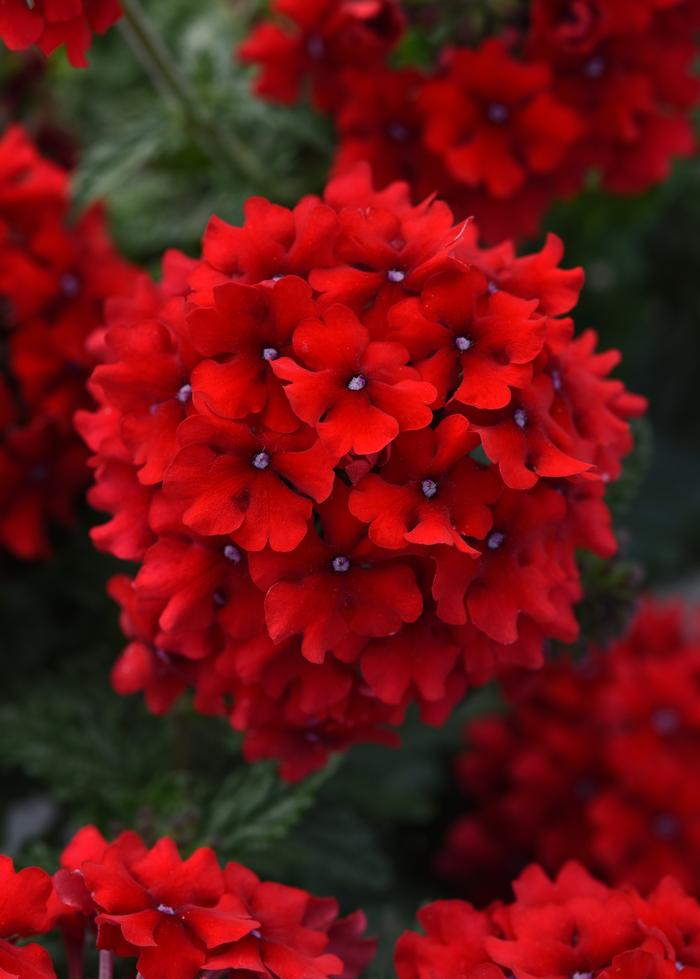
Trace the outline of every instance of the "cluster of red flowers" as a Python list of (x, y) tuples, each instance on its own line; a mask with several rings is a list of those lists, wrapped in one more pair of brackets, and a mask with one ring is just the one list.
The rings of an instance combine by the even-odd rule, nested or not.
[(125, 832), (109, 844), (94, 826), (79, 831), (61, 855), (61, 868), (52, 878), (38, 867), (16, 873), (9, 858), (0, 856), (0, 975), (15, 979), (56, 979), (49, 953), (37, 945), (17, 945), (16, 939), (61, 931), (65, 944), (71, 978), (83, 979), (86, 945), (95, 942), (101, 958), (100, 977), (111, 976), (114, 959), (133, 959), (140, 979), (194, 979), (198, 976), (259, 976), (268, 979), (356, 979), (373, 957), (375, 942), (364, 937), (366, 918), (360, 910), (341, 919), (337, 902), (331, 898), (317, 898), (300, 889), (260, 880), (252, 871), (234, 862), (222, 867), (210, 848), (199, 848), (184, 862), (172, 840), (164, 837), (149, 849), (135, 832)]
[(481, 912), (462, 900), (442, 900), (426, 906), (417, 915), (425, 934), (405, 932), (397, 943), (395, 960), (398, 979), (505, 979), (674, 979), (680, 971), (688, 979), (700, 979), (700, 904), (686, 893), (675, 879), (667, 876), (646, 898), (630, 887), (611, 888), (596, 880), (578, 863), (568, 863), (553, 881), (536, 865), (528, 867), (514, 884), (515, 901), (505, 904), (498, 903)]
[(642, 611), (629, 636), (608, 651), (592, 650), (583, 660), (554, 662), (508, 691), (513, 710), (508, 716), (480, 719), (466, 731), (471, 749), (458, 760), (459, 784), (476, 803), (478, 811), (459, 820), (451, 829), (438, 863), (442, 871), (473, 886), (475, 895), (490, 897), (502, 892), (514, 868), (535, 859), (551, 871), (570, 858), (580, 860), (611, 883), (628, 881), (645, 890), (669, 872), (695, 893), (700, 881), (700, 792), (695, 775), (700, 739), (700, 638), (687, 638), (681, 609), (649, 606)]
[(86, 54), (91, 45), (93, 35), (105, 33), (122, 15), (119, 0), (0, 0), (0, 38), (13, 51), (25, 50), (35, 45), (47, 56), (64, 44), (71, 64), (76, 67), (87, 66)]
[(69, 207), (68, 173), (42, 157), (20, 127), (11, 127), (0, 140), (0, 547), (26, 560), (48, 554), (47, 521), (70, 522), (75, 498), (89, 480), (85, 451), (71, 424), (75, 410), (90, 404), (85, 381), (97, 358), (85, 346), (88, 337), (102, 321), (105, 297), (128, 289), (133, 270), (116, 255), (106, 235), (101, 210), (93, 207), (73, 225), (66, 220)]
[(290, 210), (252, 198), (241, 229), (212, 218), (199, 262), (168, 255), (159, 287), (145, 280), (128, 300), (112, 304), (104, 340), (105, 362), (94, 371), (90, 386), (100, 410), (79, 416), (79, 427), (95, 455), (97, 481), (90, 500), (114, 518), (94, 534), (99, 547), (143, 565), (134, 581), (119, 576), (112, 585), (131, 642), (113, 671), (114, 687), (123, 694), (143, 690), (151, 710), (164, 712), (186, 687), (195, 687), (198, 710), (229, 713), (233, 727), (245, 731), (247, 758), (281, 757), (284, 777), (299, 778), (356, 740), (386, 739), (385, 726), (399, 723), (409, 702), (418, 701), (427, 722), (441, 723), (470, 683), (485, 682), (502, 663), (539, 667), (546, 637), (572, 641), (578, 633), (571, 606), (581, 597), (574, 549), (585, 546), (608, 556), (616, 548), (603, 495), (632, 442), (627, 420), (645, 405), (608, 376), (619, 356), (595, 353), (596, 336), (590, 331), (575, 339), (568, 312), (577, 300), (583, 273), (559, 269), (562, 247), (553, 237), (539, 253), (516, 259), (511, 244), (481, 251), (473, 224), (454, 225), (449, 207), (435, 200), (413, 207), (406, 184), (375, 193), (365, 166)]
[(578, 192), (591, 169), (600, 173), (603, 187), (616, 193), (637, 192), (666, 177), (672, 158), (689, 154), (695, 146), (689, 115), (698, 100), (700, 88), (691, 71), (699, 51), (694, 35), (700, 27), (699, 0), (531, 0), (529, 28), (507, 30), (501, 38), (489, 38), (475, 48), (452, 46), (442, 52), (434, 72), (389, 67), (388, 58), (401, 38), (405, 18), (397, 0), (277, 0), (273, 5), (274, 21), (261, 24), (239, 50), (241, 59), (262, 66), (256, 90), (265, 97), (291, 103), (298, 96), (302, 79), (309, 76), (315, 106), (334, 116), (339, 142), (333, 172), (341, 175), (359, 159), (370, 161), (379, 187), (398, 179), (409, 181), (418, 200), (436, 191), (459, 216), (475, 215), (489, 240), (535, 233), (551, 200)]

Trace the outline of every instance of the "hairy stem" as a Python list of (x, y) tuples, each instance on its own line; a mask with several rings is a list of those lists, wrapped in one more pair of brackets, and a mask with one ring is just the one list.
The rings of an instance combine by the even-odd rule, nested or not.
[(113, 956), (111, 952), (103, 950), (99, 952), (99, 966), (98, 979), (112, 979), (113, 973)]
[(217, 162), (234, 169), (257, 189), (263, 189), (264, 168), (248, 148), (235, 134), (219, 130), (202, 110), (199, 101), (188, 80), (181, 71), (158, 33), (146, 15), (139, 0), (122, 0), (121, 4), (128, 36), (145, 66), (155, 86), (180, 106), (204, 149)]

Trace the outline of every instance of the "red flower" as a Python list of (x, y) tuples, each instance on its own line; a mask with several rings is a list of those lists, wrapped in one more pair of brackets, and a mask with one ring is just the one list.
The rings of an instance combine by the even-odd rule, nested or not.
[(426, 83), (418, 103), (426, 121), (425, 138), (427, 147), (443, 158), (449, 171), (460, 181), (473, 188), (484, 185), (490, 194), (499, 198), (509, 198), (524, 185), (529, 175), (552, 172), (562, 162), (568, 149), (584, 130), (577, 114), (551, 96), (549, 69), (542, 63), (520, 63), (512, 59), (500, 40), (486, 41), (478, 51), (459, 50), (451, 53), (446, 78)]
[(178, 436), (182, 448), (165, 474), (165, 491), (188, 504), (182, 518), (185, 525), (204, 535), (231, 535), (239, 545), (250, 551), (260, 551), (268, 545), (275, 551), (293, 551), (305, 537), (314, 502), (321, 503), (330, 495), (335, 477), (333, 468), (337, 455), (331, 456), (309, 428), (287, 435), (203, 416), (190, 417), (179, 427)]
[(92, 35), (105, 33), (121, 16), (121, 9), (118, 0), (34, 0), (30, 5), (24, 0), (4, 0), (0, 7), (0, 36), (11, 50), (24, 50), (35, 43), (47, 56), (64, 43), (71, 64), (77, 67), (87, 66), (86, 53), (92, 42)]
[(314, 102), (320, 109), (329, 110), (336, 104), (342, 90), (338, 83), (338, 70), (351, 67), (367, 70), (379, 64), (401, 35), (404, 23), (400, 8), (396, 0), (275, 0), (271, 10), (283, 23), (262, 23), (239, 49), (238, 54), (243, 61), (262, 65), (263, 71), (256, 84), (256, 90), (259, 95), (286, 103), (296, 102), (302, 80), (310, 76)]
[(85, 452), (73, 430), (73, 413), (91, 404), (85, 381), (96, 360), (87, 340), (100, 322), (108, 295), (126, 292), (133, 282), (134, 269), (117, 256), (106, 234), (102, 209), (94, 206), (73, 225), (68, 224), (67, 174), (42, 158), (20, 129), (11, 128), (0, 142), (0, 297), (4, 315), (1, 327), (7, 334), (7, 355), (0, 367), (0, 545), (22, 559), (33, 559), (50, 554), (49, 523), (71, 524), (75, 500), (88, 482)]
[(103, 359), (90, 384), (100, 408), (80, 415), (80, 428), (93, 451), (97, 485), (90, 498), (113, 516), (94, 536), (99, 547), (142, 562), (136, 578), (113, 585), (130, 641), (111, 677), (120, 693), (143, 691), (152, 710), (162, 712), (190, 685), (200, 712), (229, 715), (249, 758), (279, 756), (286, 776), (300, 777), (357, 740), (386, 740), (413, 701), (427, 723), (442, 724), (470, 684), (485, 683), (505, 666), (539, 667), (546, 638), (575, 639), (577, 629), (571, 608), (581, 595), (574, 548), (591, 546), (608, 555), (613, 545), (602, 482), (618, 476), (621, 457), (632, 448), (627, 419), (644, 408), (608, 376), (617, 356), (596, 354), (592, 334), (575, 341), (567, 312), (575, 305), (583, 274), (559, 268), (561, 245), (552, 237), (537, 254), (517, 259), (510, 243), (483, 251), (469, 222), (455, 226), (448, 206), (430, 199), (414, 207), (405, 184), (375, 192), (365, 165), (289, 210), (256, 198), (248, 204), (242, 229), (211, 221), (200, 263), (169, 256), (158, 288), (141, 283), (133, 299), (110, 303), (106, 329), (94, 342)]
[(516, 489), (529, 489), (542, 477), (570, 477), (586, 472), (590, 467), (590, 463), (573, 455), (576, 450), (571, 435), (555, 416), (556, 389), (551, 379), (543, 373), (504, 410), (487, 415), (477, 412), (470, 412), (471, 425), (479, 434), (486, 453), (493, 462), (497, 463), (506, 486)]
[[(507, 905), (497, 904), (482, 912), (463, 901), (438, 901), (423, 908), (418, 916), (424, 935), (406, 931), (396, 945), (395, 962), (399, 979), (447, 979), (457, 974), (473, 979), (500, 979), (509, 974), (546, 977), (573, 976), (625, 977), (629, 979), (670, 979), (681, 970), (694, 977), (700, 973), (685, 953), (697, 927), (698, 904), (669, 879), (646, 900), (629, 888), (611, 889), (593, 879), (580, 864), (568, 863), (551, 882), (538, 865), (528, 867), (514, 884), (515, 900)], [(684, 941), (668, 913), (671, 909), (692, 923)], [(655, 909), (663, 900), (667, 912), (655, 920)], [(656, 922), (669, 923), (668, 932)]]
[(159, 634), (158, 620), (163, 610), (163, 602), (134, 587), (134, 583), (127, 576), (116, 576), (110, 582), (108, 588), (110, 596), (122, 606), (121, 625), (123, 631), (131, 640), (114, 666), (111, 675), (112, 685), (117, 692), (123, 695), (143, 692), (149, 709), (155, 714), (165, 714), (195, 678), (192, 664), (174, 654), (177, 650), (169, 651), (155, 644), (160, 637), (167, 644), (167, 637)]
[(637, 192), (666, 177), (673, 157), (690, 154), (695, 146), (687, 109), (698, 103), (700, 86), (691, 73), (697, 45), (687, 36), (692, 27), (690, 10), (683, 19), (683, 27), (675, 19), (674, 12), (651, 2), (602, 4), (588, 0), (589, 13), (576, 15), (582, 33), (579, 43), (567, 43), (560, 29), (552, 28), (555, 4), (545, 1), (537, 7), (528, 48), (534, 55), (546, 58), (553, 65), (555, 94), (586, 119), (587, 137), (571, 164), (580, 168), (595, 167), (602, 171), (604, 185), (615, 192)]
[(628, 638), (606, 652), (594, 650), (580, 663), (565, 660), (548, 665), (525, 686), (511, 678), (507, 688), (513, 711), (508, 717), (479, 720), (467, 729), (472, 750), (459, 758), (457, 771), (460, 783), (479, 809), (462, 817), (451, 830), (438, 862), (443, 872), (476, 881), (475, 872), (498, 889), (515, 863), (535, 859), (551, 870), (570, 858), (583, 860), (613, 885), (627, 880), (644, 889), (670, 872), (691, 889), (697, 886), (696, 856), (700, 851), (700, 801), (692, 771), (700, 733), (697, 693), (700, 671), (700, 648), (696, 639), (684, 637), (680, 614), (651, 606), (642, 611)]
[(485, 541), (479, 544), (480, 559), (476, 560), (451, 549), (442, 549), (436, 553), (437, 570), (433, 584), (433, 594), (438, 604), (438, 613), (443, 620), (458, 625), (470, 622), (496, 642), (509, 644), (517, 641), (519, 619), (525, 615), (545, 625), (557, 635), (562, 628), (567, 638), (575, 639), (576, 629), (569, 611), (558, 608), (554, 594), (556, 589), (566, 586), (569, 573), (564, 556), (566, 547), (556, 529), (563, 528), (566, 515), (566, 505), (560, 494), (549, 488), (540, 487), (537, 491), (527, 495), (505, 490), (493, 510), (492, 528)]
[[(0, 214), (9, 227), (15, 226), (25, 235), (32, 235), (49, 215), (60, 216), (65, 213), (68, 184), (68, 174), (62, 169), (39, 155), (33, 145), (19, 126), (11, 126), (4, 134), (0, 143)], [(3, 226), (3, 238), (7, 229)]]
[(250, 198), (244, 206), (245, 223), (242, 228), (232, 227), (213, 215), (206, 230), (203, 243), (203, 255), (206, 265), (198, 268), (191, 279), (201, 305), (210, 306), (213, 301), (212, 287), (234, 279), (251, 284), (276, 282), (288, 274), (307, 278), (310, 270), (334, 265), (334, 247), (338, 233), (338, 217), (335, 210), (314, 197), (304, 197), (292, 211), (261, 198)]
[[(208, 358), (200, 362), (191, 377), (195, 401), (216, 414), (228, 418), (243, 418), (253, 412), (260, 415), (262, 424), (276, 432), (290, 432), (300, 427), (273, 369), (273, 362), (292, 353), (292, 340), (295, 329), (304, 320), (314, 317), (317, 311), (308, 284), (294, 275), (279, 279), (271, 288), (251, 287), (236, 283), (219, 286), (214, 291), (215, 306), (195, 308), (188, 318), (192, 343), (198, 352)], [(229, 325), (234, 319), (237, 324), (234, 336)]]
[(137, 966), (144, 979), (155, 979), (173, 974), (177, 977), (192, 979), (201, 971), (213, 949), (226, 943), (238, 941), (257, 927), (259, 923), (249, 915), (241, 902), (225, 891), (224, 878), (212, 850), (198, 849), (186, 862), (182, 861), (172, 841), (165, 839), (158, 842), (150, 851), (134, 860), (126, 861), (121, 847), (116, 845), (108, 849), (99, 862), (83, 862), (79, 868), (97, 909), (98, 948), (123, 954), (138, 955)]
[[(235, 895), (250, 915), (258, 919), (256, 929), (233, 947), (221, 950), (208, 964), (214, 968), (232, 968), (264, 975), (289, 976), (303, 974), (312, 979), (321, 979), (341, 972), (344, 964), (336, 955), (324, 953), (328, 943), (327, 930), (313, 927), (315, 901), (305, 891), (270, 882), (261, 882), (257, 876), (239, 864), (229, 863), (224, 870), (228, 893)], [(337, 918), (337, 906), (333, 918)]]
[(477, 408), (494, 409), (505, 407), (511, 400), (511, 389), (525, 387), (531, 381), (534, 361), (544, 345), (545, 321), (532, 313), (537, 309), (537, 300), (525, 301), (506, 292), (490, 288), (487, 279), (475, 268), (460, 269), (432, 276), (424, 288), (421, 299), (407, 299), (390, 310), (390, 336), (407, 347), (423, 378), (433, 384), (438, 392), (439, 405), (452, 400)]
[[(303, 890), (260, 880), (242, 865), (230, 863), (222, 870), (212, 849), (201, 848), (184, 862), (170, 838), (161, 839), (149, 851), (135, 833), (124, 832), (110, 845), (93, 826), (80, 830), (61, 856), (62, 869), (55, 875), (55, 885), (65, 913), (82, 915), (96, 922), (98, 948), (117, 957), (135, 958), (139, 974), (146, 979), (193, 979), (203, 971), (233, 970), (287, 979), (303, 975), (316, 979), (339, 976), (354, 979), (372, 956), (375, 942), (362, 937), (367, 924), (361, 911), (340, 920), (336, 901), (314, 897)], [(21, 979), (40, 979), (40, 973), (20, 972)], [(58, 920), (65, 931), (70, 922), (65, 918)]]
[(409, 356), (405, 348), (398, 344), (387, 342), (370, 342), (369, 333), (353, 313), (341, 306), (331, 306), (322, 320), (311, 320), (301, 325), (295, 333), (294, 342), (295, 359), (283, 358), (272, 363), (275, 374), (290, 383), (285, 392), (295, 413), (309, 424), (315, 426), (325, 447), (338, 458), (351, 451), (359, 455), (369, 455), (380, 451), (401, 432), (424, 428), (433, 417), (428, 405), (435, 399), (435, 389), (429, 384), (421, 382), (416, 371), (406, 366)]
[(33, 867), (15, 873), (12, 861), (7, 857), (0, 855), (0, 975), (9, 979), (55, 979), (55, 973), (48, 953), (37, 945), (17, 946), (14, 941), (19, 937), (26, 937), (45, 932), (47, 928), (47, 904), (52, 893), (51, 879), (43, 870)]
[(602, 0), (535, 0), (532, 6), (532, 35), (541, 46), (547, 45), (558, 51), (574, 54), (590, 52), (604, 37), (624, 33), (634, 33), (648, 28), (653, 14), (654, 0), (616, 0), (609, 2)]
[(350, 509), (354, 516), (369, 524), (369, 536), (378, 546), (393, 549), (405, 548), (407, 544), (433, 545), (442, 544), (452, 545), (469, 555), (479, 554), (464, 538), (484, 538), (492, 525), (492, 515), (489, 505), (496, 501), (502, 490), (492, 468), (482, 469), (468, 457), (468, 452), (478, 444), (478, 438), (470, 432), (467, 421), (459, 415), (447, 416), (437, 428), (403, 435), (394, 444), (390, 460), (382, 470), (382, 477), (370, 473), (359, 482), (350, 499)]
[(426, 78), (414, 69), (378, 69), (370, 72), (360, 70), (348, 71), (342, 76), (343, 98), (336, 111), (334, 120), (338, 131), (338, 144), (333, 166), (334, 175), (346, 173), (362, 161), (368, 161), (378, 187), (383, 187), (397, 180), (405, 180), (411, 185), (416, 199), (424, 199), (440, 188), (443, 197), (447, 197), (450, 179), (440, 158), (429, 151), (424, 142), (423, 125), (418, 109), (417, 101)]
[(438, 192), (459, 217), (475, 216), (487, 240), (535, 235), (551, 202), (578, 194), (591, 172), (602, 173), (603, 186), (617, 193), (636, 193), (666, 178), (674, 157), (690, 155), (696, 145), (689, 116), (700, 97), (700, 86), (692, 71), (698, 48), (693, 33), (699, 22), (693, 0), (533, 0), (529, 29), (511, 28), (507, 37), (487, 39), (476, 48), (454, 47), (443, 50), (433, 73), (384, 66), (361, 71), (340, 63), (327, 87), (339, 137), (333, 170), (334, 176), (346, 175), (359, 160), (368, 160), (380, 188), (399, 180), (408, 180), (418, 200)]
[(415, 621), (422, 611), (422, 599), (409, 564), (392, 561), (393, 554), (385, 554), (370, 545), (364, 535), (364, 527), (348, 515), (347, 494), (339, 488), (329, 502), (318, 507), (322, 538), (312, 529), (294, 555), (286, 556), (266, 552), (251, 557), (251, 572), (254, 580), (266, 593), (265, 609), (268, 630), (272, 639), (277, 642), (298, 633), (303, 635), (302, 652), (313, 662), (322, 662), (326, 653), (333, 650), (342, 658), (344, 645), (360, 647), (364, 644), (358, 637), (390, 636), (401, 628), (402, 623)]

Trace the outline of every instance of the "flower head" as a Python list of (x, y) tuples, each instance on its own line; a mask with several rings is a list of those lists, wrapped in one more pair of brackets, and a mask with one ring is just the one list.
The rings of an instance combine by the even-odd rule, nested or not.
[[(316, 979), (340, 976), (355, 979), (374, 952), (374, 942), (362, 936), (367, 924), (361, 911), (340, 920), (336, 901), (317, 898), (302, 890), (271, 882), (262, 882), (243, 865), (230, 863), (222, 869), (212, 849), (200, 848), (184, 861), (170, 838), (159, 839), (149, 850), (135, 833), (126, 832), (109, 844), (94, 827), (84, 827), (62, 854), (62, 868), (53, 878), (64, 912), (84, 915), (97, 926), (97, 948), (120, 958), (134, 959), (142, 979), (194, 979), (204, 971), (236, 971), (288, 979), (303, 975)], [(58, 921), (64, 931), (72, 923), (65, 916)]]
[(376, 192), (365, 165), (329, 184), (323, 200), (308, 197), (291, 211), (254, 198), (239, 229), (212, 219), (200, 262), (168, 259), (162, 283), (134, 302), (112, 306), (103, 341), (106, 355), (90, 381), (100, 409), (80, 415), (80, 427), (95, 454), (97, 481), (91, 499), (114, 515), (94, 539), (106, 549), (142, 563), (133, 584), (118, 578), (113, 586), (130, 640), (112, 678), (121, 693), (143, 690), (152, 709), (163, 712), (185, 687), (193, 686), (200, 711), (228, 714), (234, 727), (244, 731), (247, 757), (281, 756), (284, 773), (298, 778), (356, 740), (384, 740), (414, 699), (429, 722), (441, 724), (471, 682), (485, 683), (505, 662), (539, 666), (544, 639), (576, 637), (572, 606), (581, 593), (573, 552), (585, 536), (608, 550), (612, 541), (601, 486), (619, 475), (619, 460), (632, 447), (627, 420), (644, 408), (607, 376), (616, 356), (596, 354), (593, 334), (574, 340), (569, 313), (581, 288), (581, 272), (560, 269), (561, 245), (553, 238), (535, 255), (517, 259), (510, 244), (482, 252), (472, 224), (455, 224), (449, 208), (437, 200), (414, 205), (404, 184)]
[(697, 886), (696, 862), (698, 794), (691, 773), (700, 730), (696, 698), (700, 673), (700, 647), (695, 636), (685, 634), (680, 611), (649, 604), (642, 610), (628, 636), (606, 651), (592, 649), (582, 661), (565, 660), (548, 664), (525, 685), (509, 680), (507, 690), (512, 709), (510, 715), (476, 720), (467, 730), (470, 747), (457, 761), (457, 779), (467, 795), (478, 803), (478, 811), (463, 815), (450, 830), (437, 864), (446, 874), (489, 882), (488, 897), (498, 893), (514, 863), (535, 859), (551, 870), (567, 859), (580, 859), (611, 883), (630, 882), (645, 889), (670, 872), (691, 890)]
[(60, 46), (65, 45), (69, 61), (76, 67), (87, 66), (86, 54), (92, 42), (93, 35), (105, 33), (121, 16), (120, 0), (34, 0), (30, 3), (25, 0), (3, 0), (0, 10), (0, 37), (11, 50), (24, 50), (33, 45), (38, 46), (44, 54), (49, 55)]
[(287, 103), (296, 101), (302, 81), (310, 79), (315, 103), (321, 108), (328, 109), (338, 102), (339, 94), (338, 71), (350, 67), (367, 70), (380, 64), (383, 57), (393, 46), (403, 32), (404, 20), (397, 0), (277, 0), (271, 7), (276, 20), (260, 24), (239, 49), (238, 54), (243, 61), (261, 65), (262, 71), (256, 83), (256, 91), (262, 96)]
[[(515, 900), (480, 911), (464, 901), (438, 901), (423, 907), (417, 916), (425, 934), (405, 932), (396, 944), (395, 963), (399, 979), (446, 979), (457, 974), (473, 979), (501, 979), (509, 974), (547, 977), (582, 977), (670, 979), (681, 971), (694, 978), (699, 975), (696, 939), (700, 913), (697, 901), (686, 895), (676, 881), (668, 877), (646, 899), (629, 887), (611, 888), (597, 881), (579, 863), (567, 863), (554, 879), (549, 879), (538, 865), (528, 866), (513, 885)], [(681, 918), (685, 927), (676, 924)]]

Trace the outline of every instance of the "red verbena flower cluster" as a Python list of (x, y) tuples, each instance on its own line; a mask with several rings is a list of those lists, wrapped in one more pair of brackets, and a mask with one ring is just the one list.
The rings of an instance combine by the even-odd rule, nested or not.
[(97, 481), (91, 500), (114, 518), (94, 534), (98, 546), (142, 565), (134, 581), (119, 576), (111, 585), (131, 641), (113, 672), (114, 685), (122, 694), (143, 690), (151, 710), (164, 712), (184, 689), (193, 685), (199, 710), (229, 713), (233, 727), (245, 731), (247, 758), (280, 757), (286, 778), (300, 777), (355, 741), (386, 737), (381, 728), (399, 723), (409, 702), (418, 701), (426, 721), (441, 723), (470, 683), (483, 683), (502, 663), (539, 666), (546, 637), (570, 641), (578, 634), (571, 606), (581, 595), (574, 553), (580, 545), (608, 555), (616, 549), (603, 493), (632, 443), (627, 420), (645, 405), (608, 376), (619, 355), (596, 353), (592, 331), (575, 338), (570, 317), (582, 282), (582, 271), (560, 269), (561, 243), (551, 237), (541, 252), (517, 259), (510, 244), (481, 251), (473, 224), (455, 225), (447, 205), (432, 201), (413, 207), (405, 184), (375, 193), (365, 166), (290, 210), (252, 198), (240, 229), (212, 218), (199, 262), (169, 255), (159, 287), (145, 280), (130, 300), (114, 305), (104, 339), (105, 363), (96, 368), (90, 386), (101, 409), (81, 416), (78, 425), (95, 454)]
[(608, 651), (592, 650), (583, 660), (551, 662), (535, 676), (506, 687), (512, 708), (510, 715), (476, 720), (466, 731), (470, 749), (457, 760), (457, 775), (461, 787), (476, 804), (476, 811), (458, 820), (450, 830), (438, 863), (442, 872), (474, 888), (473, 895), (492, 897), (503, 892), (513, 868), (535, 859), (551, 871), (568, 858), (579, 859), (610, 883), (628, 881), (645, 890), (669, 872), (695, 893), (700, 882), (700, 794), (694, 772), (700, 744), (700, 642), (697, 634), (688, 638), (681, 609), (649, 606), (641, 612), (629, 636)]
[(290, 102), (298, 96), (300, 79), (308, 75), (316, 107), (333, 115), (339, 137), (334, 172), (342, 175), (359, 160), (370, 161), (379, 187), (398, 179), (409, 181), (418, 200), (436, 191), (459, 216), (475, 215), (485, 236), (492, 241), (536, 232), (547, 207), (555, 199), (578, 192), (593, 169), (606, 189), (621, 193), (638, 192), (666, 177), (672, 158), (690, 154), (695, 144), (689, 117), (700, 91), (692, 70), (699, 52), (700, 2), (690, 0), (531, 0), (529, 28), (514, 28), (473, 48), (452, 46), (442, 51), (437, 67), (431, 72), (390, 67), (388, 57), (400, 41), (402, 14), (395, 0), (364, 2), (360, 0), (280, 0), (272, 6), (277, 21), (262, 23), (238, 51), (242, 60), (262, 66), (255, 90), (265, 97)]
[(47, 522), (69, 523), (75, 499), (89, 480), (85, 451), (73, 428), (73, 412), (92, 403), (86, 391), (86, 380), (96, 360), (85, 343), (102, 320), (105, 297), (127, 290), (133, 275), (131, 267), (118, 257), (108, 239), (99, 207), (89, 210), (74, 224), (68, 222), (68, 174), (42, 157), (22, 129), (12, 126), (0, 141), (0, 547), (24, 559), (43, 557), (50, 551)]
[(86, 946), (96, 946), (105, 965), (99, 974), (111, 976), (114, 959), (130, 959), (140, 979), (194, 979), (198, 976), (259, 976), (268, 979), (357, 979), (374, 955), (375, 942), (365, 937), (366, 919), (361, 910), (340, 919), (338, 904), (333, 898), (317, 898), (300, 889), (261, 880), (251, 871), (236, 862), (221, 867), (213, 850), (201, 847), (183, 861), (173, 841), (165, 837), (149, 849), (135, 832), (124, 832), (110, 844), (94, 826), (81, 829), (62, 853), (60, 870), (52, 878), (38, 867), (15, 873), (10, 860), (0, 856), (0, 975), (13, 979), (55, 979), (55, 971), (46, 950), (35, 945), (19, 946), (15, 939), (59, 930), (64, 939), (71, 977), (83, 979)]
[(91, 45), (93, 35), (105, 33), (122, 15), (119, 0), (0, 0), (0, 37), (11, 51), (25, 50), (35, 45), (47, 56), (64, 44), (71, 64), (76, 67), (87, 66), (86, 54)]
[(515, 901), (495, 904), (482, 911), (459, 899), (438, 901), (422, 908), (417, 917), (424, 933), (405, 932), (396, 945), (395, 962), (398, 979), (505, 979), (674, 979), (680, 972), (689, 979), (700, 978), (700, 906), (673, 877), (667, 877), (646, 898), (629, 886), (611, 888), (593, 878), (579, 863), (568, 863), (552, 881), (537, 864), (527, 868), (513, 885)]
[(405, 18), (396, 0), (275, 0), (272, 8), (277, 20), (261, 23), (238, 52), (243, 61), (262, 64), (264, 70), (257, 82), (256, 91), (261, 96), (289, 104), (297, 100), (304, 82), (309, 78), (314, 105), (325, 111), (332, 111), (343, 102), (346, 94), (341, 72), (351, 67), (361, 73), (377, 71), (403, 33)]

